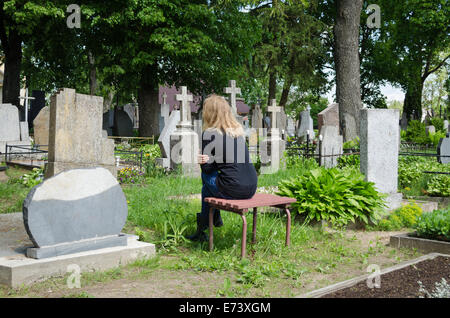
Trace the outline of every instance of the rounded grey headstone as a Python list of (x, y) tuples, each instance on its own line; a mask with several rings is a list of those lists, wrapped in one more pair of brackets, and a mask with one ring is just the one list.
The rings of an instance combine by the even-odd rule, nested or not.
[(89, 239), (115, 235), (119, 235), (125, 224), (128, 213), (127, 203), (124, 193), (114, 176), (105, 168), (94, 168), (90, 169), (78, 169), (66, 171), (46, 180), (31, 190), (23, 204), (23, 215), (25, 227), (30, 238), (36, 247), (48, 246)]
[(443, 164), (447, 164), (450, 163), (450, 133), (447, 133), (446, 138), (441, 139), (439, 143), (437, 151), (438, 155), (438, 156), (442, 156), (444, 157), (439, 157), (439, 160), (438, 161)]

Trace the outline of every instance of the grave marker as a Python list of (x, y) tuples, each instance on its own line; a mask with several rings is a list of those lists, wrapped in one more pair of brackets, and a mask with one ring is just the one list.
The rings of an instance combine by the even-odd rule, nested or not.
[(107, 168), (115, 177), (116, 171), (114, 152), (114, 141), (104, 138), (102, 130), (103, 98), (95, 96), (79, 94), (73, 89), (64, 88), (60, 91), (51, 97), (50, 117), (48, 164), (45, 173), (45, 177), (48, 178), (61, 172), (67, 170), (79, 168), (95, 167), (99, 166)]

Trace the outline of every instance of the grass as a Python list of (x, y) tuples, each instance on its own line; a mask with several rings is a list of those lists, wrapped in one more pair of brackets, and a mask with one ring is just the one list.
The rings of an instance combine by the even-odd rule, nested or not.
[(20, 177), (24, 174), (30, 171), (18, 168), (10, 168), (5, 172), (9, 180), (6, 182), (0, 182), (0, 213), (9, 213), (21, 211), (22, 207), (23, 201), (27, 195), (30, 189), (22, 184), (17, 182)]
[[(398, 251), (375, 244), (369, 248), (362, 246), (359, 241), (341, 231), (330, 233), (321, 229), (302, 225), (293, 221), (290, 249), (284, 246), (286, 217), (281, 213), (263, 213), (258, 216), (257, 244), (251, 246), (251, 215), (248, 216), (249, 229), (248, 234), (247, 259), (240, 260), (242, 219), (233, 213), (221, 212), (225, 226), (214, 230), (215, 251), (209, 253), (207, 243), (197, 243), (186, 240), (184, 236), (195, 231), (195, 215), (201, 208), (201, 200), (173, 199), (191, 194), (200, 193), (202, 181), (198, 178), (188, 178), (173, 175), (163, 178), (150, 178), (141, 186), (123, 186), (129, 209), (128, 221), (124, 232), (138, 234), (142, 240), (157, 244), (158, 257), (147, 260), (139, 260), (132, 264), (104, 272), (84, 273), (82, 281), (82, 289), (74, 291), (66, 288), (67, 275), (27, 287), (12, 289), (0, 287), (0, 297), (48, 296), (48, 290), (58, 297), (93, 297), (95, 289), (105, 285), (105, 292), (109, 292), (110, 286), (121, 281), (150, 281), (149, 285), (159, 286), (157, 291), (174, 279), (186, 282), (190, 286), (175, 288), (174, 297), (188, 297), (193, 294), (203, 297), (291, 297), (339, 281), (365, 273), (366, 265), (376, 262), (387, 264), (410, 258), (416, 255), (410, 251)], [(297, 164), (275, 174), (260, 176), (258, 186), (276, 186), (279, 181), (302, 173), (309, 168), (305, 165)], [(12, 201), (20, 202), (29, 190), (25, 188), (18, 192), (11, 190)], [(0, 194), (0, 198), (6, 197), (7, 185)]]

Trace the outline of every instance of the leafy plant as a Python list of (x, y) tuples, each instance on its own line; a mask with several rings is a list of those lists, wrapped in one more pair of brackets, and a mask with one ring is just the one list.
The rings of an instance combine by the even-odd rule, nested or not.
[(444, 119), (442, 118), (436, 117), (432, 117), (434, 118), (430, 118), (430, 124), (435, 127), (436, 131), (443, 131), (444, 129)]
[(428, 183), (426, 189), (426, 194), (430, 196), (433, 196), (446, 197), (450, 196), (450, 176), (446, 175), (436, 175), (431, 178)]
[(360, 149), (360, 139), (361, 138), (357, 137), (353, 140), (348, 141), (343, 144), (343, 149), (346, 150), (353, 149), (357, 150)]
[(336, 225), (342, 225), (359, 220), (367, 224), (377, 219), (376, 211), (384, 207), (383, 195), (377, 192), (375, 188), (374, 183), (365, 181), (364, 176), (357, 171), (352, 169), (341, 170), (337, 169), (322, 169), (324, 168), (310, 171), (299, 177), (280, 182), (278, 194), (284, 196), (296, 198), (297, 202), (293, 204), (293, 208), (300, 214), (306, 214), (306, 222), (313, 220), (319, 221), (324, 220), (328, 221)]
[(450, 208), (442, 210), (438, 210), (428, 213), (424, 213), (417, 221), (415, 228), (416, 232), (419, 237), (450, 241)]
[(43, 169), (39, 168), (33, 168), (32, 172), (28, 174), (24, 174), (20, 179), (20, 182), (24, 185), (29, 188), (31, 188), (39, 184), (43, 181)]
[(446, 137), (446, 133), (443, 131), (437, 131), (434, 133), (430, 133), (428, 137), (429, 141), (429, 143), (433, 145), (435, 147), (437, 147), (441, 139), (445, 138)]
[(352, 167), (356, 167), (359, 168), (360, 166), (360, 156), (358, 155), (350, 155), (346, 156), (342, 156), (338, 158), (338, 168)]
[(427, 144), (429, 140), (427, 135), (426, 132), (426, 128), (425, 124), (420, 121), (416, 120), (412, 120), (408, 123), (408, 127), (406, 133), (406, 140), (412, 142), (422, 144)]
[(416, 225), (417, 220), (423, 213), (422, 209), (415, 203), (411, 203), (396, 210), (386, 218), (379, 222), (376, 228), (382, 230), (387, 231), (398, 230), (404, 228), (412, 228)]

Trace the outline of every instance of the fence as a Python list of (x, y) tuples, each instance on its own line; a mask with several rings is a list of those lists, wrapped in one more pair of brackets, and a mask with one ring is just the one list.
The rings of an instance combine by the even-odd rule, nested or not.
[(5, 151), (5, 161), (6, 165), (16, 165), (28, 169), (38, 168), (42, 168), (45, 164), (47, 160), (48, 151), (40, 148), (49, 147), (46, 145), (35, 145), (31, 146), (17, 145), (7, 145)]

